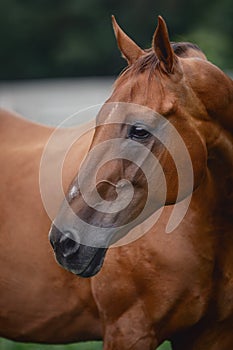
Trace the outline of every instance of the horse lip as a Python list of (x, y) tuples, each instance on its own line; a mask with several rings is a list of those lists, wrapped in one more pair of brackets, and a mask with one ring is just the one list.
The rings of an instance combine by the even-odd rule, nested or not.
[[(86, 264), (83, 264), (82, 260), (85, 260), (85, 254), (83, 258), (82, 257), (82, 249), (79, 249), (76, 254), (75, 252), (72, 254), (66, 257), (62, 254), (59, 254), (59, 253), (55, 251), (55, 256), (57, 261), (60, 266), (78, 276), (86, 278), (91, 277), (98, 273), (103, 265), (105, 256), (107, 251), (107, 248), (96, 248), (96, 250), (95, 251)], [(89, 246), (85, 246), (85, 250), (87, 250)]]
[(107, 248), (99, 248), (83, 271), (77, 273), (77, 271), (75, 274), (81, 277), (86, 278), (91, 277), (97, 274), (100, 270), (104, 262), (104, 260), (107, 250)]

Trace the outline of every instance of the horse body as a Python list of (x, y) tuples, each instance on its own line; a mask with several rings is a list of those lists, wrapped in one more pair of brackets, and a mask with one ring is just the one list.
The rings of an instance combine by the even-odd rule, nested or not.
[[(233, 259), (232, 241), (233, 153), (232, 118), (233, 110), (233, 82), (224, 73), (207, 61), (202, 52), (193, 46), (171, 45), (165, 24), (161, 17), (154, 36), (152, 51), (144, 51), (128, 38), (114, 21), (114, 28), (119, 48), (130, 65), (117, 81), (112, 95), (99, 113), (94, 136), (87, 135), (86, 143), (79, 142), (75, 147), (80, 162), (87, 152), (91, 141), (90, 152), (107, 140), (120, 138), (123, 150), (127, 139), (134, 140), (136, 161), (140, 155), (142, 143), (157, 157), (164, 172), (167, 186), (165, 205), (158, 221), (140, 238), (128, 244), (108, 249), (110, 244), (122, 238), (127, 232), (116, 229), (124, 226), (144, 232), (144, 222), (163, 205), (159, 186), (149, 194), (151, 206), (140, 221), (135, 220), (146, 201), (147, 187), (142, 173), (126, 159), (117, 159), (105, 164), (98, 173), (96, 179), (99, 195), (110, 205), (121, 192), (130, 193), (128, 182), (134, 183), (135, 192), (129, 205), (123, 211), (107, 213), (101, 212), (101, 201), (94, 204), (94, 211), (82, 198), (75, 170), (78, 164), (73, 165), (65, 177), (66, 200), (56, 218), (61, 226), (53, 224), (50, 233), (50, 238), (57, 260), (62, 266), (80, 276), (93, 278), (83, 280), (58, 267), (53, 261), (46, 237), (50, 223), (39, 198), (38, 177), (38, 168), (42, 150), (52, 130), (27, 124), (30, 148), (25, 149), (24, 159), (17, 163), (17, 149), (23, 150), (19, 142), (15, 148), (5, 132), (5, 151), (1, 153), (5, 163), (7, 158), (16, 159), (2, 177), (4, 185), (9, 173), (11, 178), (5, 188), (3, 202), (10, 206), (2, 209), (4, 266), (7, 265), (4, 279), (10, 287), (2, 289), (4, 306), (7, 311), (2, 317), (6, 327), (3, 335), (13, 338), (52, 342), (79, 340), (84, 330), (86, 340), (103, 337), (105, 350), (117, 349), (152, 350), (166, 339), (170, 339), (175, 350), (193, 349), (226, 350), (232, 349), (233, 303), (232, 293), (233, 273), (232, 263)], [(178, 143), (173, 143), (173, 150), (182, 162), (183, 180), (180, 185), (174, 162), (165, 147), (152, 134), (160, 128), (155, 125), (153, 111), (161, 115), (173, 125), (181, 136), (189, 153), (193, 169), (193, 182), (191, 191), (185, 171), (186, 165), (183, 150)], [(175, 207), (179, 212), (191, 197), (188, 209), (182, 221), (170, 234), (166, 233), (168, 222)], [(95, 229), (95, 246), (89, 246), (73, 239), (74, 230), (88, 240), (91, 224)], [(22, 302), (31, 295), (22, 325), (15, 316), (16, 310), (22, 313)], [(77, 227), (71, 222), (72, 216), (67, 203), (74, 213), (90, 225)], [(98, 159), (91, 158), (92, 170), (101, 158), (111, 151), (110, 147), (102, 149)], [(13, 237), (16, 226), (19, 230), (20, 246), (12, 238), (6, 247), (5, 237)], [(15, 192), (22, 200), (18, 213), (15, 208)], [(115, 114), (120, 116), (120, 122), (106, 123)], [(109, 230), (110, 238), (100, 234), (102, 226)], [(25, 284), (21, 294), (18, 290), (19, 278)], [(20, 169), (20, 188), (17, 184), (16, 170)], [(159, 169), (150, 163), (150, 175)], [(12, 260), (12, 246), (17, 251), (16, 260)], [(15, 335), (15, 328), (21, 329), (22, 337)], [(142, 165), (150, 158), (142, 158)], [(11, 220), (14, 212), (17, 221)], [(12, 289), (17, 289), (17, 295), (13, 294)], [(67, 310), (67, 299), (71, 305)], [(162, 181), (158, 175), (155, 181)], [(145, 111), (138, 106), (146, 106)], [(103, 323), (103, 334), (100, 328)], [(122, 178), (128, 181), (120, 182)]]
[[(1, 174), (1, 236), (0, 245), (1, 255), (0, 259), (2, 268), (0, 280), (0, 331), (1, 335), (12, 339), (38, 342), (57, 343), (68, 342), (89, 339), (97, 339), (101, 337), (101, 330), (98, 318), (98, 311), (93, 300), (90, 281), (81, 279), (61, 269), (54, 260), (47, 237), (51, 223), (44, 209), (41, 199), (39, 185), (39, 169), (41, 157), (44, 147), (54, 129), (34, 124), (2, 109), (0, 114), (1, 132), (1, 149), (0, 154), (2, 167)], [(81, 145), (77, 145), (80, 149), (78, 163), (85, 152), (86, 142)]]

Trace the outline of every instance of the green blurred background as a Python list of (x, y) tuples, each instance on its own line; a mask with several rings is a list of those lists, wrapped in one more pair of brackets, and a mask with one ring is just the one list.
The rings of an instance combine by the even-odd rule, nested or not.
[[(89, 342), (76, 344), (64, 345), (46, 345), (34, 344), (18, 343), (11, 341), (3, 339), (0, 339), (0, 350), (102, 350), (103, 346), (102, 342)], [(171, 347), (169, 342), (165, 342), (156, 350), (171, 350)], [(140, 349), (143, 350), (145, 349)]]
[[(225, 70), (233, 71), (233, 11), (232, 0), (172, 0), (47, 0), (0, 0), (0, 40), (1, 44), (0, 57), (0, 81), (12, 80), (75, 77), (117, 75), (125, 65), (118, 52), (111, 26), (110, 15), (114, 14), (122, 27), (136, 42), (144, 48), (150, 47), (151, 39), (157, 23), (157, 15), (161, 14), (166, 20), (169, 28), (170, 36), (173, 41), (192, 41), (198, 44), (212, 62)], [(63, 346), (40, 345), (16, 343), (8, 340), (0, 339), (0, 350), (102, 350), (102, 342), (93, 342)], [(163, 350), (172, 349), (167, 341), (158, 349)]]
[(168, 23), (171, 39), (175, 41), (188, 40), (196, 42), (206, 53), (208, 58), (223, 69), (232, 69), (233, 43), (233, 11), (232, 0), (167, 0), (48, 0), (0, 0), (0, 40), (1, 44), (0, 57), (0, 80), (63, 77), (96, 76), (117, 75), (125, 64), (118, 54), (111, 27), (110, 15), (114, 14), (123, 28), (144, 48), (149, 47), (156, 24), (158, 14), (162, 14)]

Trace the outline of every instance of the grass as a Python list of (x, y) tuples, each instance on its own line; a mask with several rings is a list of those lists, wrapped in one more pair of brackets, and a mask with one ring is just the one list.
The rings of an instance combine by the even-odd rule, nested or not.
[[(91, 342), (79, 343), (67, 345), (43, 345), (39, 344), (23, 343), (16, 342), (0, 338), (0, 350), (102, 350), (102, 342)], [(171, 346), (170, 346), (169, 342), (165, 342), (156, 350), (171, 350)]]
[(11, 341), (1, 338), (0, 341), (0, 350), (102, 350), (102, 342), (91, 342), (79, 343), (67, 345), (46, 345), (38, 344), (26, 343), (22, 343)]

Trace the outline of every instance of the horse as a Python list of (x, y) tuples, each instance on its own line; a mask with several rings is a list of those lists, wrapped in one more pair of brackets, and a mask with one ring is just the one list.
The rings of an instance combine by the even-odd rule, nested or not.
[[(193, 44), (171, 44), (165, 22), (160, 16), (150, 50), (144, 50), (125, 34), (113, 17), (113, 25), (119, 49), (129, 64), (116, 81), (113, 92), (97, 116), (96, 127), (89, 151), (78, 173), (72, 181), (63, 203), (51, 228), (50, 239), (58, 263), (66, 269), (79, 276), (92, 278), (92, 291), (103, 323), (104, 349), (145, 349), (154, 349), (166, 339), (170, 339), (174, 350), (192, 349), (227, 350), (233, 347), (232, 327), (233, 323), (233, 250), (232, 219), (233, 201), (233, 82), (224, 72), (208, 61), (203, 53)], [(177, 216), (186, 205), (181, 221), (170, 227), (168, 223), (175, 210)], [(145, 231), (142, 225), (162, 208), (160, 215)], [(135, 227), (144, 232), (130, 241), (125, 240)], [(174, 128), (182, 140), (181, 144), (176, 138)], [(125, 243), (119, 244), (122, 239)]]
[[(222, 71), (207, 61), (205, 55), (194, 45), (186, 43), (170, 43), (165, 21), (159, 16), (151, 50), (143, 50), (126, 35), (113, 18), (113, 25), (118, 45), (129, 66), (117, 79), (112, 95), (100, 111), (95, 128), (79, 130), (81, 136), (72, 145), (62, 173), (62, 188), (67, 195), (52, 224), (40, 192), (40, 168), (45, 149), (55, 130), (27, 121), (13, 113), (1, 110), (1, 213), (1, 285), (0, 312), (1, 336), (16, 340), (50, 343), (65, 343), (84, 340), (104, 339), (104, 349), (154, 349), (166, 339), (171, 339), (174, 350), (193, 349), (228, 350), (232, 345), (232, 281), (231, 256), (232, 138), (233, 82)], [(98, 204), (92, 201), (93, 187), (87, 188), (88, 196), (94, 206), (89, 206), (79, 188), (79, 175), (85, 166), (92, 171), (101, 160), (88, 155), (99, 146), (111, 143), (113, 139), (127, 140), (126, 145), (138, 145), (135, 149), (136, 156), (143, 154), (141, 168), (126, 159), (114, 159), (102, 165), (96, 177)], [(129, 235), (128, 230), (144, 230), (142, 225), (162, 207), (162, 213), (156, 222), (135, 241), (117, 246), (118, 242)], [(155, 160), (146, 168), (152, 177), (156, 169), (160, 176), (154, 178), (168, 190), (158, 199), (159, 187), (149, 192), (142, 165), (151, 159)], [(177, 130), (183, 141), (179, 141), (169, 153), (161, 140), (167, 124)], [(183, 219), (170, 234), (166, 234), (166, 227), (174, 209), (188, 202), (188, 208)], [(89, 231), (82, 232), (68, 220), (78, 217), (84, 224), (84, 229), (93, 227), (94, 245), (85, 245), (85, 237), (89, 238)], [(184, 183), (179, 184), (179, 171), (171, 157), (178, 153), (178, 161)], [(132, 200), (119, 212), (114, 204), (119, 197), (120, 210), (126, 197)], [(60, 157), (61, 150), (52, 149), (50, 161)], [(162, 124), (160, 137), (156, 133), (156, 116)], [(106, 124), (110, 115), (114, 117), (116, 113), (122, 118)], [(111, 150), (105, 147), (100, 155), (103, 159)], [(185, 171), (190, 159), (193, 173)], [(56, 168), (48, 176), (48, 184), (56, 173)], [(109, 214), (97, 209), (105, 208), (109, 203)], [(89, 185), (89, 174), (84, 173), (84, 179)], [(52, 193), (52, 200), (57, 201), (56, 193)], [(51, 246), (47, 238), (49, 230)], [(149, 205), (143, 214), (148, 199)], [(58, 263), (53, 258), (53, 249)]]
[[(1, 151), (0, 150), (2, 168), (1, 175), (1, 232), (0, 247), (1, 251), (0, 260), (2, 269), (0, 280), (0, 333), (2, 337), (20, 341), (47, 343), (64, 343), (92, 339), (101, 339), (102, 331), (97, 307), (93, 298), (90, 280), (77, 279), (74, 275), (65, 272), (55, 263), (47, 236), (51, 222), (43, 206), (40, 193), (39, 182), (39, 172), (41, 157), (45, 146), (50, 136), (53, 132), (53, 128), (33, 123), (14, 113), (1, 109), (0, 115)], [(76, 163), (77, 167), (88, 147), (90, 136), (86, 135), (77, 144)], [(67, 181), (71, 175), (68, 172), (75, 170), (71, 168), (67, 173)]]

